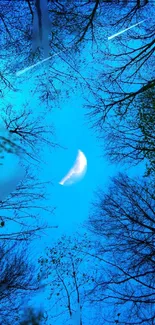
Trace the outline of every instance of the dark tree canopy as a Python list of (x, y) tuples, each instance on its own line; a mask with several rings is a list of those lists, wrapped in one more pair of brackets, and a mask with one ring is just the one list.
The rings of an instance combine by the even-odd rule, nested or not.
[(113, 179), (107, 194), (99, 191), (97, 194), (97, 200), (94, 204), (94, 210), (91, 215), (89, 221), (89, 229), (98, 236), (99, 239), (97, 251), (106, 264), (108, 277), (107, 284), (107, 288), (105, 291), (105, 281), (99, 283), (96, 289), (96, 299), (99, 301), (106, 301), (113, 304), (114, 311), (118, 310), (121, 314), (119, 321), (125, 324), (153, 324), (155, 317), (155, 311), (154, 307), (155, 299), (155, 290), (154, 271), (155, 261), (154, 257), (155, 249), (154, 245), (155, 241), (155, 200), (154, 189), (151, 182), (134, 180), (124, 174), (120, 174), (119, 176)]
[(151, 90), (149, 90), (138, 96), (138, 97), (134, 104), (132, 111), (126, 114), (126, 118), (120, 119), (115, 115), (110, 117), (106, 122), (103, 129), (104, 130), (103, 135), (99, 136), (102, 140), (104, 151), (110, 160), (110, 161), (114, 163), (118, 162), (122, 164), (124, 163), (134, 165), (138, 165), (138, 163), (143, 162), (146, 166), (146, 175), (154, 175), (155, 167), (155, 148), (154, 144), (155, 136), (155, 127), (154, 129), (155, 121), (155, 93), (154, 88)]
[(14, 324), (18, 325), (23, 311), (24, 306), (28, 303), (30, 299), (40, 288), (40, 284), (36, 277), (36, 272), (37, 270), (30, 256), (30, 252), (27, 247), (22, 244), (18, 244), (14, 242), (10, 243), (0, 243), (0, 268), (1, 272), (0, 285), (0, 323), (6, 325)]

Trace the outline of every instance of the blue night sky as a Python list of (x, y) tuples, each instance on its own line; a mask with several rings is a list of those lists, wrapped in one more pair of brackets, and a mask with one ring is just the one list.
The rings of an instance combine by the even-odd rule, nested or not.
[[(18, 90), (17, 92), (4, 90), (4, 94), (6, 98), (5, 104), (11, 102), (16, 111), (26, 104), (26, 108), (30, 108), (33, 112), (33, 117), (37, 119), (40, 116), (44, 115), (44, 124), (54, 129), (54, 135), (52, 140), (61, 146), (50, 149), (47, 144), (42, 144), (39, 158), (40, 160), (39, 164), (35, 163), (31, 167), (33, 171), (39, 178), (43, 182), (49, 181), (52, 183), (47, 187), (48, 201), (44, 202), (55, 209), (52, 216), (45, 212), (41, 212), (41, 217), (43, 221), (47, 222), (49, 226), (58, 226), (58, 229), (49, 229), (45, 231), (45, 235), (40, 239), (35, 239), (32, 243), (34, 259), (41, 255), (40, 254), (44, 255), (44, 251), (46, 246), (53, 243), (63, 234), (67, 234), (74, 235), (75, 231), (83, 232), (87, 230), (82, 228), (83, 222), (87, 220), (91, 209), (91, 204), (94, 198), (94, 191), (98, 188), (107, 189), (109, 184), (110, 179), (120, 171), (127, 171), (128, 175), (134, 177), (143, 175), (144, 171), (144, 163), (140, 164), (134, 167), (126, 165), (110, 164), (105, 155), (103, 140), (98, 137), (99, 134), (96, 129), (92, 128), (92, 124), (86, 115), (87, 111), (86, 107), (87, 99), (92, 100), (90, 93), (87, 88), (81, 89), (79, 85), (74, 87), (74, 80), (66, 79), (67, 86), (63, 86), (57, 81), (53, 81), (55, 86), (63, 92), (58, 104), (52, 100), (48, 104), (48, 109), (45, 102), (38, 100), (38, 94), (34, 90), (40, 74), (46, 73), (48, 86), (49, 71), (53, 68), (66, 72), (68, 68), (67, 64), (58, 56), (37, 66), (17, 77), (15, 73), (27, 67), (22, 56), (13, 61), (13, 71), (9, 75), (10, 80)], [(16, 185), (23, 176), (24, 169), (19, 169), (19, 161), (15, 154), (5, 154), (4, 163), (0, 168), (0, 185), (3, 190), (0, 194), (1, 200), (15, 189)], [(95, 80), (97, 70), (100, 76), (100, 71), (103, 67), (103, 59), (99, 60), (97, 50), (93, 51), (88, 41), (76, 56), (76, 60), (81, 59), (83, 63), (79, 63), (79, 72), (86, 78), (92, 76)], [(85, 154), (87, 161), (87, 170), (83, 178), (78, 182), (69, 186), (63, 186), (59, 184), (60, 181), (74, 165), (77, 155), (79, 149)], [(119, 53), (118, 43), (112, 40), (108, 41), (108, 37), (117, 32), (116, 27), (110, 30), (107, 23), (103, 32), (104, 36), (104, 41), (109, 45), (101, 44), (102, 50), (107, 46), (109, 51)], [(104, 73), (109, 62), (107, 56), (105, 59)], [(131, 30), (122, 35), (127, 40)], [(12, 230), (16, 231), (16, 224), (12, 224)], [(144, 32), (139, 25), (136, 31)], [(38, 297), (37, 304), (44, 297), (41, 293), (42, 298)], [(3, 123), (1, 122), (2, 127), (0, 131), (4, 134)], [(110, 64), (115, 68), (115, 60)], [(7, 58), (5, 62), (1, 63), (3, 67), (7, 62)], [(9, 226), (6, 226), (5, 231), (9, 231)], [(76, 76), (75, 70), (71, 72)], [(29, 159), (28, 166), (32, 163)], [(69, 94), (69, 98), (66, 93), (66, 89)], [(131, 46), (130, 41), (127, 46)]]
[[(59, 106), (46, 113), (46, 120), (48, 125), (54, 125), (55, 132), (54, 141), (63, 146), (49, 150), (48, 146), (42, 149), (42, 157), (43, 161), (39, 165), (39, 176), (42, 181), (52, 181), (52, 185), (48, 189), (49, 205), (56, 207), (54, 214), (49, 221), (49, 215), (44, 212), (43, 219), (51, 226), (58, 225), (58, 229), (51, 229), (47, 231), (47, 235), (42, 240), (42, 249), (54, 239), (58, 239), (63, 234), (74, 234), (74, 230), (79, 230), (79, 227), (88, 217), (94, 192), (98, 186), (102, 188), (108, 187), (109, 179), (119, 171), (127, 168), (118, 165), (111, 165), (107, 160), (104, 154), (103, 146), (101, 142), (97, 137), (97, 133), (92, 128), (85, 115), (86, 112), (84, 106), (85, 102), (80, 91), (78, 91), (68, 99), (61, 100)], [(41, 67), (33, 68), (31, 72), (27, 72), (21, 77), (14, 77), (14, 81), (18, 88), (21, 87), (20, 94), (17, 99), (16, 94), (9, 94), (8, 99), (11, 95), (12, 103), (16, 104), (17, 108), (30, 98), (30, 105), (36, 109), (36, 118), (43, 109), (47, 108), (43, 105), (40, 107), (34, 95), (31, 99), (31, 89), (33, 89), (34, 76), (39, 73)], [(60, 180), (64, 177), (73, 165), (79, 149), (85, 154), (87, 161), (87, 170), (82, 180), (69, 186), (63, 186), (59, 184)], [(137, 176), (143, 172), (143, 165), (136, 168), (131, 168), (130, 173)], [(9, 159), (7, 164), (2, 167), (4, 171), (3, 180), (8, 174)], [(16, 156), (14, 156), (15, 166), (15, 172), (18, 167), (16, 163)], [(61, 70), (61, 61), (58, 66), (54, 65)], [(46, 70), (47, 63), (44, 63), (43, 69)], [(13, 170), (13, 160), (11, 156), (11, 165)], [(22, 78), (22, 87), (20, 85), (20, 78)], [(40, 245), (37, 253), (40, 254)], [(29, 83), (27, 83), (27, 77), (29, 77)], [(41, 244), (40, 239), (38, 244)]]
[[(50, 112), (47, 110), (46, 105), (38, 103), (37, 96), (33, 95), (33, 84), (36, 78), (42, 70), (47, 71), (49, 62), (46, 62), (41, 65), (18, 77), (14, 75), (12, 77), (14, 84), (20, 91), (17, 97), (16, 93), (9, 92), (7, 95), (7, 100), (11, 99), (12, 103), (17, 109), (21, 107), (23, 103), (28, 102), (30, 107), (32, 106), (36, 113), (33, 112), (34, 116), (46, 111), (46, 120), (49, 125), (54, 126), (55, 134), (54, 140), (62, 147), (49, 150), (49, 147), (42, 148), (43, 153), (42, 157), (44, 162), (39, 164), (39, 176), (42, 181), (52, 181), (52, 186), (48, 187), (49, 200), (48, 204), (57, 208), (50, 220), (48, 214), (44, 213), (43, 220), (47, 221), (50, 226), (58, 225), (58, 229), (49, 230), (46, 237), (42, 242), (43, 247), (52, 240), (59, 238), (62, 233), (71, 234), (77, 229), (79, 230), (79, 225), (88, 218), (91, 203), (93, 199), (93, 194), (97, 187), (103, 188), (108, 187), (109, 177), (113, 176), (120, 170), (125, 167), (113, 165), (109, 163), (104, 155), (103, 143), (97, 138), (97, 134), (88, 121), (85, 115), (87, 113), (84, 107), (86, 103), (80, 90), (75, 91), (72, 95), (72, 91), (69, 98), (64, 98), (60, 100), (58, 106), (55, 105)], [(87, 161), (87, 171), (83, 179), (76, 183), (69, 186), (62, 186), (58, 183), (67, 173), (73, 165), (79, 149), (85, 154)], [(93, 59), (87, 48), (83, 52), (83, 57), (85, 54), (85, 61), (89, 64), (85, 70), (85, 75), (90, 74), (93, 64)], [(130, 174), (140, 175), (143, 170), (143, 166), (131, 169)], [(63, 69), (61, 58), (55, 62), (54, 67), (59, 70)], [(4, 171), (3, 178), (5, 178), (8, 173), (9, 159), (6, 165), (2, 167)], [(15, 174), (16, 172), (16, 156), (13, 160), (11, 155), (10, 162), (13, 170), (13, 161), (15, 161)], [(111, 51), (114, 44), (110, 43)], [(75, 87), (72, 83), (68, 87)], [(94, 69), (98, 68), (97, 64)]]
[[(45, 212), (44, 219), (51, 225), (58, 225), (59, 229), (50, 230), (48, 241), (50, 242), (51, 238), (57, 238), (63, 233), (72, 233), (81, 223), (87, 219), (89, 213), (90, 207), (94, 192), (97, 187), (105, 188), (108, 184), (109, 178), (116, 174), (120, 170), (125, 167), (110, 164), (104, 155), (103, 143), (97, 137), (95, 130), (91, 128), (91, 124), (86, 117), (86, 111), (84, 107), (86, 103), (78, 89), (76, 93), (71, 95), (68, 99), (64, 98), (60, 100), (59, 105), (52, 108), (52, 112), (46, 112), (46, 120), (49, 125), (54, 126), (55, 135), (53, 140), (62, 146), (49, 150), (48, 146), (42, 148), (42, 157), (43, 161), (39, 165), (39, 176), (42, 181), (52, 181), (52, 186), (49, 186), (48, 192), (50, 201), (49, 202), (52, 206), (56, 207), (53, 217), (49, 220)], [(33, 106), (36, 112), (36, 118), (47, 106), (38, 104), (37, 98), (31, 95), (33, 88), (33, 84), (36, 74), (37, 76), (43, 67), (44, 71), (49, 67), (46, 61), (43, 65), (33, 69), (29, 72), (25, 72), (22, 77), (13, 77), (14, 82), (20, 91), (17, 98), (16, 93), (9, 93), (7, 98), (11, 97), (12, 102), (17, 108), (28, 100), (30, 107)], [(82, 180), (69, 186), (63, 186), (59, 184), (60, 180), (64, 177), (73, 165), (79, 149), (85, 154), (87, 161), (87, 171)], [(143, 166), (136, 168), (131, 168), (130, 174), (140, 175), (143, 171)], [(7, 174), (9, 161), (3, 168), (4, 172), (3, 178), (5, 178), (5, 169)], [(61, 59), (58, 65), (54, 66), (61, 71)], [(85, 58), (89, 61), (91, 56)], [(87, 54), (86, 49), (83, 53)], [(22, 79), (22, 88), (20, 85)], [(11, 156), (11, 165), (13, 161)], [(16, 157), (15, 160), (16, 167)], [(90, 68), (89, 66), (88, 73)]]

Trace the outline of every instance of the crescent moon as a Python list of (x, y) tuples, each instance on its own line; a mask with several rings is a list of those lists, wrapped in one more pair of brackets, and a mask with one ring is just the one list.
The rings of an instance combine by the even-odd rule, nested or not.
[(77, 180), (81, 179), (82, 175), (83, 177), (85, 173), (87, 168), (87, 161), (86, 157), (82, 151), (78, 150), (78, 154), (75, 162), (73, 166), (69, 171), (65, 177), (58, 183), (61, 185), (70, 185), (76, 182)]

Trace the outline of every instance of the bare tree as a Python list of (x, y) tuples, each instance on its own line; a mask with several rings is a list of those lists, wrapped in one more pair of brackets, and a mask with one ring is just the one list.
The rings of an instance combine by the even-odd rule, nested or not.
[[(152, 5), (152, 0), (131, 0), (133, 1), (125, 0), (119, 0), (117, 1), (118, 5), (126, 6), (127, 12), (125, 13), (123, 13), (123, 17), (119, 18), (113, 25), (114, 26), (120, 23), (124, 24), (125, 22), (130, 23), (135, 15), (137, 15), (147, 8), (146, 6), (149, 4)], [(111, 2), (112, 4), (112, 1)], [(115, 2), (116, 4), (116, 1)], [(114, 5), (114, 2), (113, 3)]]
[[(52, 123), (46, 124), (44, 120), (45, 115), (41, 114), (35, 117), (33, 110), (28, 108), (26, 103), (23, 108), (18, 111), (10, 104), (6, 108), (2, 110), (2, 118), (4, 126), (8, 131), (8, 135), (9, 139), (5, 139), (7, 144), (10, 140), (12, 143), (12, 148), (16, 149), (16, 151), (10, 148), (11, 152), (20, 153), (23, 160), (30, 157), (29, 161), (34, 160), (40, 162), (39, 154), (41, 153), (41, 148), (45, 148), (47, 145), (49, 150), (59, 146), (53, 139), (55, 135), (54, 130)], [(4, 144), (3, 149), (5, 150)]]
[[(46, 203), (47, 195), (45, 195), (48, 186), (51, 182), (44, 183), (38, 178), (34, 176), (39, 167), (36, 162), (40, 164), (42, 152), (47, 145), (49, 150), (58, 146), (54, 140), (54, 129), (52, 121), (47, 125), (44, 118), (45, 114), (37, 113), (37, 107), (33, 107), (32, 98), (28, 98), (25, 104), (17, 104), (16, 100), (13, 101), (11, 96), (19, 94), (12, 74), (17, 70), (13, 67), (15, 54), (17, 60), (19, 60), (19, 52), (22, 56), (21, 46), (26, 46), (23, 55), (29, 54), (27, 45), (31, 42), (27, 37), (27, 30), (29, 26), (26, 14), (23, 10), (28, 4), (31, 8), (30, 2), (22, 1), (19, 7), (19, 3), (12, 1), (5, 1), (5, 5), (0, 2), (0, 27), (2, 36), (0, 40), (1, 45), (0, 57), (3, 59), (1, 65), (1, 104), (0, 115), (2, 128), (0, 131), (0, 165), (5, 164), (5, 156), (12, 158), (14, 154), (19, 156), (19, 166), (22, 166), (25, 171), (20, 179), (17, 174), (18, 185), (16, 181), (15, 186), (8, 184), (4, 186), (2, 180), (0, 186), (0, 193), (5, 192), (3, 187), (8, 186), (7, 195), (1, 195), (0, 207), (1, 211), (0, 224), (0, 239), (20, 240), (24, 240), (32, 237), (40, 231), (45, 229), (48, 225), (44, 222), (40, 221), (40, 216), (43, 211), (52, 215), (54, 208), (50, 206)], [(3, 165), (0, 171), (3, 172)], [(34, 173), (34, 164), (35, 162), (35, 171)]]
[[(41, 155), (41, 148), (45, 149), (46, 145), (50, 150), (59, 145), (53, 142), (54, 132), (52, 125), (47, 125), (44, 121), (43, 116), (37, 117), (33, 114), (32, 110), (28, 110), (26, 106), (19, 110), (15, 109), (11, 103), (1, 110), (1, 123), (2, 127), (0, 131), (0, 150), (1, 154), (0, 159), (1, 165), (5, 165), (5, 158), (10, 156), (11, 164), (14, 156), (19, 156), (19, 169), (14, 178), (9, 181), (5, 185), (1, 180), (0, 189), (0, 203), (1, 215), (0, 220), (1, 224), (0, 233), (0, 239), (8, 239), (12, 240), (16, 239), (21, 240), (25, 240), (32, 237), (47, 228), (47, 224), (39, 219), (43, 210), (47, 214), (53, 215), (54, 208), (46, 202), (47, 198), (46, 191), (51, 182), (42, 182), (38, 177), (34, 176), (39, 164), (42, 160)], [(35, 173), (34, 170), (34, 162), (35, 164)], [(22, 167), (20, 171), (20, 166)]]
[[(100, 53), (96, 58), (95, 62), (99, 63), (100, 69), (97, 73), (98, 76), (91, 87), (94, 89), (94, 101), (88, 103), (88, 107), (90, 110), (90, 116), (92, 116), (95, 126), (99, 126), (100, 131), (107, 116), (110, 116), (114, 113), (121, 117), (126, 116), (128, 110), (131, 112), (139, 95), (153, 88), (155, 84), (154, 76), (152, 72), (152, 65), (154, 62), (154, 46), (155, 42), (154, 37), (154, 27), (151, 20), (147, 20), (142, 23), (139, 28), (133, 28), (110, 40), (106, 40), (107, 45), (100, 49)], [(124, 30), (133, 25), (154, 15), (154, 8), (149, 1), (140, 7), (144, 10), (139, 9), (137, 0), (129, 5), (131, 12), (131, 18), (135, 21), (128, 21), (124, 18), (129, 14), (128, 5), (124, 10), (121, 3), (116, 7), (112, 5), (108, 7), (106, 15), (109, 25), (114, 25), (114, 32), (112, 33), (110, 28), (109, 36)], [(119, 13), (118, 15), (119, 8), (126, 15), (118, 19)], [(105, 46), (105, 37), (103, 41)], [(136, 6), (133, 5), (135, 2)], [(114, 23), (116, 19), (116, 24)]]
[(20, 156), (20, 155), (22, 152), (23, 151), (21, 146), (17, 143), (16, 139), (14, 139), (11, 135), (6, 129), (2, 128), (0, 130), (0, 152), (2, 155), (0, 157), (0, 165), (3, 165), (3, 161), (5, 157), (5, 154), (8, 153), (14, 154)]
[[(22, 179), (17, 186), (15, 191), (11, 192), (10, 195), (0, 202), (1, 216), (1, 222), (3, 222), (3, 226), (0, 230), (0, 239), (17, 240), (26, 240), (37, 235), (41, 234), (44, 230), (48, 228), (48, 224), (42, 220), (44, 219), (40, 217), (44, 211), (48, 215), (53, 215), (54, 210), (55, 208), (45, 203), (48, 196), (46, 193), (47, 186), (50, 182), (44, 183), (37, 179), (33, 174), (29, 172), (27, 167), (25, 178)], [(57, 226), (53, 226), (52, 228), (57, 228)], [(13, 231), (11, 230), (13, 226)]]
[(30, 252), (25, 245), (13, 242), (11, 243), (1, 242), (0, 247), (0, 268), (1, 272), (0, 283), (0, 320), (1, 324), (7, 325), (14, 324), (19, 324), (19, 320), (21, 319), (21, 315), (24, 307), (37, 292), (40, 288), (40, 284), (36, 276), (37, 269), (30, 256)]
[[(75, 65), (76, 57), (79, 63), (80, 43), (87, 37), (88, 37), (87, 41), (94, 39), (94, 21), (96, 17), (96, 13), (99, 6), (99, 1), (97, 0), (93, 3), (87, 3), (87, 1), (81, 6), (77, 3), (66, 0), (62, 3), (59, 1), (49, 1), (49, 16), (51, 28), (49, 38), (51, 59), (43, 69), (39, 70), (39, 74), (35, 79), (35, 83), (33, 83), (33, 92), (37, 93), (42, 100), (51, 107), (51, 100), (57, 102), (57, 98), (61, 95), (62, 90), (66, 89), (65, 95), (69, 94), (71, 90), (71, 83), (68, 81), (72, 80), (74, 85), (82, 81), (78, 68), (79, 64)], [(10, 77), (10, 73), (14, 74), (19, 70), (21, 70), (38, 62), (42, 57), (42, 49), (38, 48), (35, 54), (32, 53), (32, 36), (34, 4), (29, 1), (22, 1), (20, 7), (17, 2), (11, 1), (7, 1), (6, 6), (0, 5), (1, 32), (2, 34), (2, 46), (1, 57), (3, 57), (5, 61), (5, 66), (2, 65), (1, 73), (1, 77), (3, 88), (16, 89), (17, 87)], [(55, 61), (59, 63), (58, 58), (62, 60), (61, 70), (54, 65)], [(10, 52), (15, 59), (14, 61), (10, 62)], [(25, 77), (29, 80), (30, 76), (29, 74)], [(17, 55), (19, 59), (17, 63)], [(50, 73), (47, 72), (48, 69)]]
[[(103, 71), (100, 74), (100, 83), (97, 83), (96, 88), (101, 89), (106, 93), (106, 84), (103, 88), (103, 80), (107, 79), (111, 76), (111, 81), (115, 82), (116, 78), (120, 79), (124, 74), (123, 83), (126, 77), (126, 71), (130, 65), (135, 67), (135, 75), (138, 71), (137, 66), (141, 67), (153, 55), (154, 44), (153, 37), (153, 27), (147, 27), (147, 37), (148, 41), (141, 45), (137, 42), (137, 48), (132, 48), (126, 43), (119, 45), (119, 53), (108, 53), (107, 41), (103, 35), (103, 29), (108, 20), (109, 25), (114, 23), (114, 17), (120, 16), (120, 11), (125, 12), (124, 16), (116, 22), (119, 27), (121, 26), (121, 20), (126, 21), (128, 15), (133, 18), (133, 16), (146, 14), (140, 11), (145, 8), (147, 15), (147, 7), (151, 8), (150, 1), (141, 1), (139, 0), (131, 2), (125, 1), (103, 1), (95, 0), (94, 2), (84, 1), (81, 6), (78, 2), (64, 1), (49, 1), (49, 16), (51, 28), (50, 35), (50, 43), (51, 55), (55, 56), (58, 52), (62, 51), (59, 57), (68, 68), (63, 71), (53, 68), (53, 63), (58, 57), (52, 59), (52, 66), (50, 66), (50, 76), (47, 83), (47, 72), (40, 72), (41, 76), (39, 79), (39, 83), (44, 93), (40, 96), (45, 100), (56, 99), (61, 88), (63, 88), (58, 86), (67, 82), (66, 81), (72, 79), (74, 84), (81, 81), (81, 73), (78, 73), (79, 69), (79, 61), (85, 63), (86, 58), (79, 57), (82, 47), (89, 43), (89, 48), (93, 45), (93, 49), (99, 53), (99, 61), (102, 57), (106, 57), (110, 55), (111, 60), (116, 62), (118, 56), (118, 68), (111, 74), (111, 71), (105, 75)], [(21, 52), (22, 56), (22, 61), (20, 65), (19, 70), (35, 63), (34, 56), (30, 55), (32, 38), (32, 24), (34, 8), (34, 4), (29, 1), (23, 1), (20, 7), (13, 1), (9, 1), (6, 6), (2, 6), (1, 11), (1, 16), (2, 30), (4, 34), (4, 42), (3, 46), (5, 53), (9, 55), (10, 47), (14, 54)], [(148, 82), (144, 81), (137, 91), (131, 91), (128, 93), (127, 89), (120, 92), (120, 88), (117, 94), (120, 98), (112, 105), (118, 105), (120, 100), (128, 101), (129, 96), (136, 96), (136, 92), (142, 91), (146, 87), (150, 87), (150, 82), (154, 82), (150, 78)], [(4, 84), (9, 84), (9, 79), (7, 83), (7, 77), (8, 73), (3, 73)], [(106, 51), (102, 52), (102, 43), (106, 44)], [(36, 52), (35, 60), (38, 60), (40, 53)], [(9, 68), (11, 67), (11, 71), (15, 73), (15, 69), (9, 63)], [(125, 65), (120, 66), (120, 58)], [(130, 84), (132, 84), (131, 76), (127, 76), (130, 80)], [(110, 104), (107, 103), (105, 108), (108, 108)], [(127, 87), (129, 80), (126, 80)], [(127, 8), (123, 9), (127, 3)], [(143, 41), (146, 38), (144, 34)], [(117, 83), (114, 84), (116, 89)], [(38, 84), (37, 90), (40, 88)], [(94, 57), (94, 50), (92, 52)]]
[(154, 126), (155, 122), (155, 96), (154, 89), (147, 91), (139, 96), (135, 102), (132, 112), (126, 113), (126, 118), (120, 119), (115, 115), (108, 119), (107, 120), (104, 125), (102, 134), (98, 137), (104, 139), (104, 152), (112, 162), (118, 162), (136, 165), (140, 162), (143, 162), (146, 166), (146, 175), (154, 174), (155, 170), (155, 148), (154, 144), (155, 138)]
[[(73, 323), (81, 325), (85, 324), (85, 322), (89, 322), (89, 324), (102, 324), (101, 309), (96, 310), (96, 305), (90, 305), (89, 302), (90, 301), (89, 296), (90, 292), (93, 288), (98, 270), (101, 266), (96, 257), (91, 257), (86, 253), (91, 251), (91, 247), (92, 245), (88, 235), (84, 234), (81, 239), (77, 235), (73, 238), (64, 236), (56, 243), (47, 249), (45, 257), (40, 257), (39, 261), (40, 267), (39, 280), (42, 279), (47, 286), (47, 294), (50, 301), (50, 308), (51, 312), (49, 318), (56, 324), (68, 324)], [(89, 310), (91, 307), (91, 312), (89, 316)]]
[[(97, 194), (96, 204), (94, 202), (94, 209), (89, 220), (89, 229), (99, 237), (98, 244), (95, 250), (99, 253), (98, 258), (105, 262), (106, 268), (106, 272), (107, 280), (102, 283), (101, 279), (94, 291), (94, 298), (91, 296), (92, 301), (102, 301), (108, 304), (113, 304), (114, 308), (110, 307), (113, 317), (117, 323), (124, 324), (153, 324), (155, 320), (155, 310), (154, 306), (155, 300), (155, 291), (154, 270), (155, 262), (154, 258), (155, 248), (155, 201), (154, 190), (151, 181), (144, 181), (133, 180), (124, 174), (120, 174), (118, 177), (114, 178), (107, 194), (100, 191)], [(107, 324), (112, 323), (107, 314), (106, 320)], [(118, 312), (118, 317), (114, 317)]]

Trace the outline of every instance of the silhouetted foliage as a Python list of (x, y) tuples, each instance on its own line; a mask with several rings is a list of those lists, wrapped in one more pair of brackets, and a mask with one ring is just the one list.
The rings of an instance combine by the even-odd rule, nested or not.
[(155, 139), (155, 95), (154, 88), (140, 95), (135, 102), (135, 105), (133, 106), (133, 110), (127, 113), (125, 118), (121, 119), (115, 115), (113, 116), (105, 123), (103, 137), (101, 134), (100, 138), (103, 138), (104, 142), (104, 151), (108, 157), (112, 162), (119, 162), (136, 165), (143, 161), (144, 165), (146, 165), (146, 175), (154, 175), (155, 169), (155, 145), (154, 147)]
[[(48, 228), (48, 225), (41, 217), (42, 213), (45, 212), (51, 216), (55, 208), (45, 203), (48, 198), (46, 193), (47, 187), (51, 182), (42, 182), (38, 179), (33, 174), (29, 172), (27, 167), (25, 176), (19, 183), (14, 191), (9, 194), (3, 201), (0, 201), (1, 219), (5, 224), (4, 229), (0, 228), (0, 240), (25, 240), (33, 238), (42, 234), (44, 230)], [(49, 228), (57, 228), (57, 226), (50, 226)]]
[(0, 281), (0, 323), (6, 325), (14, 324), (18, 325), (20, 320), (23, 309), (33, 296), (40, 288), (40, 284), (36, 277), (37, 267), (32, 263), (32, 259), (27, 247), (18, 243), (12, 242), (13, 243), (0, 242), (0, 268), (1, 272)]
[(45, 321), (46, 320), (47, 322), (47, 318), (44, 315), (44, 314), (41, 310), (39, 311), (35, 309), (31, 308), (27, 308), (25, 311), (25, 313), (23, 317), (22, 316), (23, 320), (21, 321), (20, 321), (19, 325), (41, 325), (46, 324)]
[[(39, 156), (42, 147), (43, 149), (46, 145), (50, 149), (58, 146), (58, 144), (53, 142), (52, 140), (54, 136), (54, 128), (52, 125), (52, 123), (48, 125), (44, 121), (44, 115), (40, 113), (40, 117), (35, 111), (34, 113), (32, 109), (30, 109), (28, 104), (23, 105), (23, 109), (19, 109), (17, 110), (14, 106), (10, 104), (1, 111), (2, 119), (4, 126), (8, 132), (8, 139), (5, 135), (5, 142), (9, 144), (10, 142), (10, 152), (17, 154), (19, 153), (23, 161), (30, 157), (29, 162), (32, 160), (39, 162), (41, 158)], [(0, 145), (3, 149), (3, 153), (8, 152), (7, 148), (4, 145), (0, 137)]]
[[(96, 305), (90, 305), (90, 300), (89, 296), (91, 291), (96, 283), (96, 279), (98, 272), (102, 267), (95, 256), (90, 256), (86, 253), (93, 252), (92, 243), (87, 234), (85, 233), (80, 239), (78, 235), (70, 237), (64, 236), (50, 247), (46, 251), (46, 255), (39, 258), (40, 271), (38, 275), (38, 279), (47, 285), (47, 292), (50, 308), (49, 319), (55, 323), (53, 324), (59, 324), (63, 323), (68, 324), (72, 322), (76, 324), (83, 325), (86, 321), (93, 325), (97, 319), (97, 324), (102, 324), (102, 319), (101, 308), (96, 309)], [(91, 314), (87, 313), (91, 307)]]
[(118, 323), (129, 324), (153, 324), (155, 320), (155, 310), (154, 306), (155, 300), (155, 288), (154, 269), (155, 261), (154, 257), (155, 251), (155, 196), (151, 181), (144, 181), (133, 180), (124, 174), (120, 174), (119, 176), (113, 179), (107, 194), (100, 191), (97, 194), (97, 199), (90, 217), (88, 225), (89, 229), (98, 236), (98, 247), (96, 249), (99, 257), (104, 261), (106, 266), (107, 288), (105, 288), (105, 279), (103, 275), (103, 285), (101, 279), (94, 291), (94, 296), (90, 298), (95, 302), (95, 300), (109, 304), (111, 311), (105, 320), (111, 324), (110, 314), (114, 316), (117, 310), (121, 314)]
[[(94, 125), (101, 131), (104, 129), (104, 123), (106, 119), (115, 113), (118, 117), (126, 117), (127, 111), (131, 112), (134, 108), (136, 101), (140, 95), (151, 89), (155, 86), (155, 82), (154, 75), (152, 71), (152, 66), (154, 63), (154, 46), (155, 42), (154, 35), (154, 27), (150, 17), (154, 15), (154, 8), (149, 1), (138, 7), (138, 2), (130, 2), (124, 9), (120, 3), (115, 10), (115, 6), (111, 5), (105, 14), (109, 24), (109, 26), (113, 26), (113, 33), (111, 28), (109, 28), (109, 36), (116, 34), (137, 23), (146, 19), (140, 26), (140, 30), (137, 26), (117, 36), (110, 40), (105, 39), (103, 49), (101, 45), (100, 51), (93, 62), (99, 63), (100, 71), (96, 71), (98, 76), (91, 85), (94, 91), (93, 95), (94, 99), (89, 101), (88, 106), (89, 110), (88, 114), (93, 120)], [(118, 10), (121, 17), (118, 20)], [(128, 20), (126, 19), (128, 15)]]

